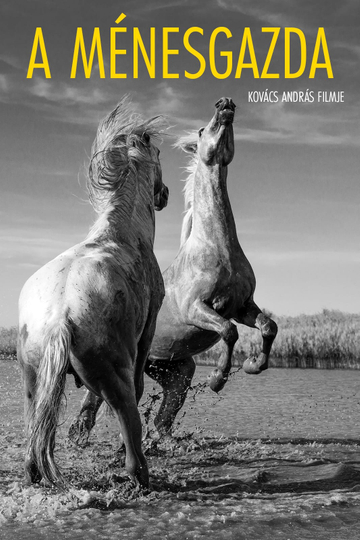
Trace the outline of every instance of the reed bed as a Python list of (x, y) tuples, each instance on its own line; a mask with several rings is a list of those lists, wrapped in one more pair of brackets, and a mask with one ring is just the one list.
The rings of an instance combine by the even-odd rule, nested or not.
[[(270, 315), (278, 324), (278, 334), (272, 348), (271, 367), (329, 368), (360, 369), (360, 314), (349, 314), (333, 310), (323, 310), (323, 312), (315, 315), (302, 315), (291, 317)], [(248, 356), (256, 354), (261, 346), (261, 336), (259, 331), (238, 325), (239, 338), (234, 351), (234, 365), (241, 366), (243, 362)], [(196, 358), (198, 365), (213, 365), (216, 361), (222, 345), (221, 341), (211, 349), (200, 355)]]
[[(360, 314), (349, 314), (334, 310), (325, 309), (320, 313), (312, 315), (301, 315), (293, 317), (277, 317), (268, 311), (263, 310), (277, 322), (279, 329), (278, 334), (272, 348), (271, 361), (272, 367), (330, 368), (360, 369)], [(241, 366), (243, 362), (248, 356), (257, 354), (261, 345), (261, 332), (238, 324), (239, 338), (234, 351), (234, 366)], [(17, 327), (0, 328), (0, 357), (14, 357), (16, 353), (16, 343)], [(199, 365), (214, 365), (218, 358), (222, 345), (220, 341), (211, 349), (197, 356), (196, 360)]]
[(9, 328), (0, 327), (0, 358), (9, 357), (14, 357), (16, 354), (17, 332), (17, 327), (13, 326)]

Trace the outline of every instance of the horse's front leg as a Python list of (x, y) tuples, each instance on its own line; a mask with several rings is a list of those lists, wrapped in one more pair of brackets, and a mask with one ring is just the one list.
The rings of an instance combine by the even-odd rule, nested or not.
[(246, 359), (243, 365), (243, 370), (249, 374), (258, 374), (268, 368), (268, 363), (272, 344), (277, 334), (277, 326), (275, 322), (261, 311), (257, 305), (252, 301), (246, 304), (242, 311), (242, 315), (235, 319), (240, 323), (250, 327), (257, 328), (261, 331), (262, 337), (262, 350), (258, 356)]
[(71, 441), (79, 446), (83, 447), (87, 444), (90, 434), (90, 433), (96, 422), (96, 415), (103, 401), (103, 399), (97, 396), (88, 390), (87, 391), (81, 406), (81, 409), (77, 417), (73, 421), (70, 426), (68, 436)]
[(204, 329), (217, 332), (226, 345), (217, 363), (217, 367), (212, 372), (209, 377), (209, 386), (213, 391), (218, 392), (222, 389), (227, 381), (231, 366), (231, 362), (233, 349), (238, 337), (238, 332), (235, 324), (221, 316), (214, 310), (199, 299), (191, 306), (186, 322)]

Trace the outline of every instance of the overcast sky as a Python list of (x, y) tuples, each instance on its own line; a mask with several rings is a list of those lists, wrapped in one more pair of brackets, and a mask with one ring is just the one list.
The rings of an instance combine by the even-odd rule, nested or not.
[[(0, 170), (0, 327), (17, 324), (17, 300), (22, 286), (28, 277), (50, 259), (84, 238), (95, 217), (84, 188), (84, 172), (98, 121), (113, 108), (123, 94), (130, 92), (135, 105), (145, 117), (161, 113), (169, 115), (174, 137), (205, 125), (211, 118), (216, 100), (224, 95), (232, 97), (237, 106), (235, 122), (235, 158), (229, 168), (228, 185), (240, 242), (254, 269), (257, 279), (256, 302), (279, 315), (319, 312), (325, 307), (359, 313), (360, 268), (359, 97), (360, 77), (359, 0), (330, 1), (326, 0), (181, 0), (93, 1), (5, 0), (0, 6), (0, 141), (1, 147)], [(171, 146), (175, 139), (169, 137), (161, 146), (163, 177), (170, 189), (169, 207), (157, 214), (156, 253), (162, 270), (171, 263), (178, 249), (183, 207), (182, 193), (186, 156)], [(100, 28), (106, 78), (100, 78), (96, 61), (91, 76), (86, 80), (80, 60), (76, 79), (70, 77), (77, 26), (83, 28), (88, 51), (94, 27)], [(234, 77), (245, 26), (250, 28), (260, 75), (273, 34), (260, 31), (264, 27), (281, 27), (269, 69), (269, 73), (279, 73), (279, 78), (255, 79), (251, 69), (244, 68), (240, 78)], [(307, 53), (306, 69), (300, 78), (284, 79), (284, 27), (299, 28), (305, 36)], [(148, 49), (150, 27), (156, 27), (156, 77), (150, 79), (143, 61), (139, 61), (139, 77), (133, 79), (132, 36), (134, 27), (138, 27)], [(315, 98), (313, 103), (250, 103), (249, 92), (313, 91)], [(52, 78), (47, 80), (43, 69), (35, 68), (32, 78), (26, 78), (36, 27), (42, 28)], [(324, 27), (334, 78), (329, 79), (327, 69), (319, 68), (311, 80), (309, 74), (318, 27)], [(233, 53), (233, 68), (228, 78), (216, 79), (209, 69), (209, 37), (217, 26), (228, 28), (233, 36), (228, 38), (223, 32), (217, 37), (215, 59), (218, 72), (226, 72), (227, 59), (220, 51)], [(189, 42), (206, 60), (205, 73), (198, 79), (185, 78), (184, 72), (197, 73), (200, 63), (183, 46), (183, 34), (191, 26), (202, 27), (203, 34), (193, 33)], [(127, 27), (127, 33), (118, 34), (117, 47), (127, 52), (117, 57), (117, 73), (127, 73), (127, 78), (110, 78), (110, 27)], [(180, 52), (169, 56), (169, 73), (178, 74), (178, 78), (162, 78), (162, 27), (180, 28), (169, 34), (169, 48)], [(343, 92), (344, 103), (318, 103), (317, 91)], [(294, 35), (291, 41), (291, 69), (294, 73), (300, 67), (299, 38)], [(122, 12), (127, 16), (118, 24), (114, 23)]]

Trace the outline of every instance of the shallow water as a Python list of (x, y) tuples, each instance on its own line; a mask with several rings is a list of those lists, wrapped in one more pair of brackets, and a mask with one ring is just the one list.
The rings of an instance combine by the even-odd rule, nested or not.
[[(123, 455), (115, 452), (118, 446), (117, 425), (113, 418), (101, 411), (88, 446), (82, 449), (73, 446), (66, 438), (69, 422), (77, 410), (84, 391), (75, 389), (72, 379), (68, 380), (65, 421), (58, 432), (57, 458), (69, 483), (68, 491), (62, 492), (44, 487), (25, 487), (22, 482), (24, 445), (22, 419), (22, 395), (19, 372), (12, 361), (0, 361), (1, 404), (0, 409), (0, 494), (0, 535), (9, 539), (68, 538), (191, 539), (211, 538), (220, 539), (349, 539), (360, 538), (360, 436), (359, 429), (360, 389), (360, 371), (273, 369), (257, 377), (247, 376), (241, 371), (234, 374), (219, 398), (208, 389), (199, 388), (191, 393), (176, 432), (177, 445), (153, 445), (149, 440), (145, 441), (153, 491), (146, 493), (135, 493), (129, 481), (119, 477)], [(146, 396), (158, 394), (158, 389), (147, 379), (143, 412), (152, 400)], [(195, 384), (204, 380), (211, 368), (197, 368)]]

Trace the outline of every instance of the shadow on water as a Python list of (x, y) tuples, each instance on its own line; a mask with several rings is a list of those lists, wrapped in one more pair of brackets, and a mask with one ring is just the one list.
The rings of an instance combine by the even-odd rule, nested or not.
[[(314, 441), (305, 439), (288, 441), (270, 440), (242, 440), (235, 437), (214, 438), (185, 434), (168, 441), (157, 443), (148, 440), (146, 455), (149, 463), (151, 482), (151, 498), (197, 501), (204, 500), (218, 502), (223, 499), (242, 500), (245, 494), (261, 496), (289, 493), (296, 495), (314, 493), (349, 492), (360, 495), (360, 441)], [(94, 499), (88, 503), (112, 509), (126, 500), (132, 500), (139, 495), (121, 473), (124, 462), (124, 455), (121, 450), (116, 450), (116, 441), (104, 448), (102, 442), (93, 440), (90, 446), (81, 452), (67, 444), (66, 461), (71, 463), (68, 478), (74, 488), (92, 490)], [(102, 493), (114, 489), (111, 505), (108, 500), (96, 500), (96, 491)]]
[[(212, 439), (204, 439), (198, 443), (197, 448), (188, 452), (183, 448), (184, 455), (175, 450), (174, 457), (169, 457), (169, 452), (164, 452), (161, 461), (162, 465), (161, 470), (152, 481), (155, 490), (166, 490), (178, 495), (198, 498), (200, 494), (209, 496), (241, 498), (243, 493), (265, 494), (286, 493), (301, 494), (311, 492), (341, 490), (360, 491), (360, 450), (359, 441), (313, 441), (302, 439), (298, 441), (243, 441), (233, 438), (227, 438), (219, 441)], [(172, 472), (171, 482), (167, 482), (162, 478), (164, 471), (165, 462), (168, 476)], [(155, 455), (152, 459), (153, 475), (158, 466), (156, 462), (159, 457)]]
[[(294, 495), (341, 492), (349, 494), (348, 500), (360, 497), (360, 441), (323, 439), (314, 441), (308, 439), (276, 440), (248, 440), (235, 437), (205, 437), (195, 434), (184, 434), (171, 440), (156, 442), (150, 439), (145, 442), (146, 454), (150, 470), (151, 492), (137, 491), (124, 474), (124, 454), (118, 447), (118, 439), (114, 435), (104, 441), (93, 435), (87, 448), (78, 448), (66, 439), (59, 440), (56, 453), (69, 487), (69, 493), (78, 497), (76, 508), (93, 507), (111, 511), (139, 498), (148, 500), (163, 499), (218, 502), (223, 499), (240, 500), (251, 495), (262, 496), (288, 493)], [(0, 465), (1, 491), (3, 496), (19, 493), (27, 487), (22, 484), (22, 465), (24, 446), (17, 434), (13, 433), (0, 438), (0, 449), (7, 454)], [(56, 498), (56, 490), (43, 486), (30, 488), (38, 497), (40, 493)]]

